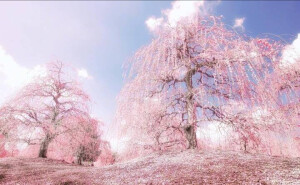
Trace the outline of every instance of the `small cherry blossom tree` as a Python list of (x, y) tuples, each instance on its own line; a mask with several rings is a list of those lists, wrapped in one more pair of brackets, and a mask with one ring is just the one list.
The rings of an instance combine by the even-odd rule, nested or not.
[(101, 140), (99, 147), (100, 151), (100, 155), (99, 155), (97, 160), (93, 163), (94, 166), (98, 166), (98, 167), (100, 166), (113, 164), (115, 161), (115, 156), (112, 151), (111, 148), (110, 143), (104, 140)]
[(64, 119), (70, 127), (73, 127), (72, 132), (65, 133), (60, 135), (56, 137), (49, 147), (49, 157), (54, 158), (60, 159), (64, 159), (69, 162), (74, 162), (80, 165), (85, 161), (90, 162), (95, 161), (98, 157), (101, 151), (99, 147), (101, 142), (102, 142), (100, 128), (101, 125), (99, 121), (90, 117), (73, 116)]
[(39, 157), (47, 158), (48, 147), (53, 140), (60, 135), (72, 133), (78, 129), (79, 124), (74, 126), (74, 123), (71, 124), (67, 119), (73, 116), (76, 117), (89, 117), (88, 106), (89, 97), (81, 88), (79, 84), (64, 72), (64, 65), (60, 62), (47, 64), (48, 70), (46, 74), (35, 79), (35, 80), (24, 87), (15, 98), (10, 101), (2, 108), (6, 119), (9, 119), (8, 124), (15, 129), (10, 132), (14, 133), (15, 139), (20, 140), (29, 144), (40, 144)]

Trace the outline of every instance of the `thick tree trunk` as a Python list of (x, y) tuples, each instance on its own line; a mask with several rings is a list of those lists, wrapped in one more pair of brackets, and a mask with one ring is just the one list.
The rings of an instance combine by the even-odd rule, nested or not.
[(188, 142), (188, 146), (187, 149), (193, 149), (197, 148), (197, 144), (196, 131), (195, 126), (189, 125), (185, 127), (184, 130), (186, 138)]
[(188, 149), (193, 149), (197, 148), (196, 128), (195, 123), (196, 125), (196, 119), (194, 102), (193, 87), (192, 79), (193, 71), (190, 70), (187, 74), (185, 78), (186, 85), (187, 89), (186, 101), (187, 119), (187, 124), (184, 128), (184, 130), (185, 136), (188, 142), (187, 150)]
[(47, 155), (48, 147), (52, 139), (50, 135), (48, 134), (46, 134), (46, 136), (42, 142), (40, 146), (39, 153), (39, 157), (43, 158), (47, 158)]

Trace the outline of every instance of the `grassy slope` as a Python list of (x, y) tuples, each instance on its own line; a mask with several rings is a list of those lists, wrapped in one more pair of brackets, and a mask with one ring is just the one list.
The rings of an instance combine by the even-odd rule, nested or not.
[(261, 184), (300, 184), (300, 158), (293, 159), (260, 155), (247, 154), (232, 152), (213, 152), (185, 151), (183, 152), (172, 152), (161, 154), (153, 154), (149, 156), (132, 160), (117, 164), (100, 168), (92, 167), (83, 167), (49, 159), (42, 159), (36, 158), (32, 159), (16, 158), (6, 158), (0, 159), (0, 183), (5, 184), (14, 184), (18, 183), (23, 184), (164, 184)]

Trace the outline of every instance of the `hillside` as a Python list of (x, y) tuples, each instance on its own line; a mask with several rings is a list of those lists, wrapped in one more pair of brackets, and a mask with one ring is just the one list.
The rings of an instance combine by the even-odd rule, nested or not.
[(232, 152), (201, 152), (192, 150), (181, 152), (170, 152), (162, 154), (153, 154), (146, 157), (136, 159), (125, 162), (103, 167), (85, 167), (68, 164), (64, 162), (47, 159), (35, 158), (31, 159), (19, 158), (4, 158), (0, 159), (0, 183), (3, 184), (95, 184), (300, 184), (300, 158), (291, 159), (287, 158), (248, 154)]

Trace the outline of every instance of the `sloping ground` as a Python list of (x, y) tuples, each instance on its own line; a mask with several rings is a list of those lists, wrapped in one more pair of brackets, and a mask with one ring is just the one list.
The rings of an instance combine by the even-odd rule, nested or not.
[(5, 184), (88, 184), (252, 184), (300, 184), (300, 158), (291, 159), (287, 158), (248, 154), (232, 152), (213, 152), (185, 151), (183, 152), (172, 152), (161, 154), (153, 154), (144, 158), (140, 158), (117, 164), (100, 168), (94, 167), (83, 167), (49, 159), (44, 159), (6, 158), (0, 159), (0, 183)]

